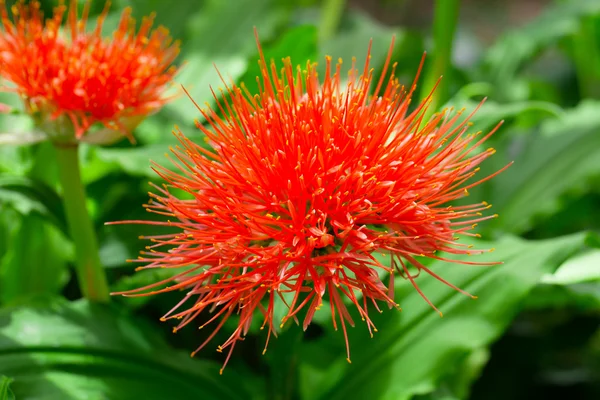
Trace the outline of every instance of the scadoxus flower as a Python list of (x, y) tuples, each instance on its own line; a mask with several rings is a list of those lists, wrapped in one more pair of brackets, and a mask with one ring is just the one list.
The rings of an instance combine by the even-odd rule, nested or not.
[[(62, 2), (55, 8), (52, 18), (45, 20), (38, 1), (32, 1), (27, 4), (22, 0), (11, 8), (12, 20), (7, 11), (4, 0), (0, 0), (1, 19), (3, 27), (0, 31), (0, 76), (13, 84), (1, 89), (17, 92), (24, 99), (26, 110), (34, 116), (41, 129), (57, 140), (67, 140), (71, 137), (81, 138), (93, 124), (98, 123), (127, 135), (143, 117), (161, 107), (167, 100), (162, 94), (177, 70), (172, 64), (179, 51), (179, 43), (173, 43), (166, 29), (162, 27), (152, 30), (153, 16), (145, 17), (137, 31), (129, 8), (125, 8), (118, 26), (111, 37), (102, 37), (102, 28), (109, 9), (109, 1), (98, 18), (93, 29), (89, 31), (87, 26), (90, 3), (86, 2), (80, 19), (77, 14), (77, 0), (71, 0), (69, 7)], [(65, 29), (60, 29), (64, 19), (66, 24)]]
[[(418, 287), (414, 271), (423, 271), (455, 289), (460, 290), (419, 261), (421, 257), (444, 259), (442, 253), (475, 254), (483, 252), (458, 243), (459, 236), (472, 236), (475, 223), (494, 217), (481, 215), (490, 207), (487, 202), (455, 207), (451, 202), (464, 196), (468, 189), (489, 178), (472, 181), (480, 163), (494, 153), (494, 149), (478, 150), (491, 134), (468, 133), (468, 116), (448, 109), (424, 121), (429, 98), (411, 108), (416, 84), (404, 89), (394, 74), (390, 48), (380, 82), (375, 82), (368, 58), (361, 73), (352, 65), (345, 83), (341, 60), (336, 65), (327, 57), (322, 81), (314, 64), (294, 67), (289, 58), (284, 60), (282, 69), (266, 62), (260, 50), (260, 93), (252, 94), (242, 85), (226, 84), (223, 101), (217, 97), (217, 109), (200, 109), (207, 124), (197, 124), (210, 146), (193, 142), (176, 129), (181, 145), (173, 150), (175, 170), (155, 165), (155, 170), (167, 183), (153, 194), (147, 210), (167, 217), (168, 221), (128, 221), (175, 227), (176, 233), (146, 237), (153, 242), (137, 261), (145, 265), (138, 269), (167, 268), (175, 270), (172, 278), (122, 294), (136, 296), (183, 290), (184, 297), (163, 319), (180, 319), (175, 331), (196, 320), (201, 327), (214, 324), (214, 330), (198, 350), (208, 343), (228, 318), (237, 315), (237, 328), (217, 350), (230, 349), (226, 364), (237, 341), (246, 336), (252, 320), (259, 315), (269, 338), (277, 326), (296, 319), (306, 329), (316, 312), (328, 301), (334, 327), (342, 326), (350, 359), (346, 324), (354, 325), (348, 306), (354, 306), (370, 331), (375, 330), (368, 311), (382, 304), (399, 307), (394, 298), (394, 276), (401, 273), (433, 307)], [(282, 320), (274, 320), (275, 303), (283, 302), (288, 310)], [(375, 253), (386, 253), (388, 261), (382, 264)], [(187, 191), (186, 199), (176, 194)]]

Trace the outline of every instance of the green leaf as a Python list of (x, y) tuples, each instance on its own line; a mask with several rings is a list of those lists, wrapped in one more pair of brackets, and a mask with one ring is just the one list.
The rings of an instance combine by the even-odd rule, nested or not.
[(0, 261), (0, 303), (10, 303), (34, 295), (58, 294), (67, 282), (68, 276), (67, 261), (72, 251), (69, 242), (61, 232), (38, 215), (33, 214), (12, 222), (14, 229), (10, 238), (11, 245), (4, 257)]
[[(369, 43), (372, 40), (373, 45), (371, 53), (371, 66), (376, 67), (383, 62), (388, 51), (393, 36), (396, 35), (397, 42), (402, 42), (404, 33), (397, 28), (392, 28), (382, 25), (364, 13), (356, 11), (345, 13), (339, 32), (333, 37), (320, 43), (320, 52), (321, 56), (330, 55), (335, 62), (338, 58), (342, 58), (345, 64), (345, 68), (350, 69), (353, 58), (356, 58), (356, 68), (361, 72), (366, 60)], [(319, 69), (324, 71), (324, 62)]]
[(555, 284), (566, 285), (594, 281), (600, 281), (600, 250), (591, 250), (570, 259), (562, 265), (557, 271), (552, 274), (545, 275), (542, 279), (542, 282), (548, 284)]
[(167, 347), (154, 333), (155, 329), (110, 307), (91, 305), (84, 301), (69, 303), (62, 301), (46, 302), (42, 305), (7, 309), (0, 312), (0, 374), (5, 374), (14, 378), (12, 388), (17, 398), (42, 398), (46, 400), (79, 400), (84, 398), (120, 400), (141, 399), (248, 399), (249, 395), (241, 390), (240, 385), (231, 385), (226, 382), (239, 380), (234, 371), (227, 371), (227, 381), (218, 375), (219, 366), (212, 362), (191, 359)]
[(600, 308), (600, 283), (596, 282), (588, 282), (568, 285), (556, 284), (541, 284), (537, 285), (527, 298), (525, 304), (525, 309), (531, 310), (566, 309), (570, 315), (574, 310), (584, 313), (590, 312), (595, 314)]
[(13, 380), (13, 379), (9, 378), (5, 376), (0, 376), (0, 400), (15, 400), (14, 394), (12, 392), (9, 386)]
[[(379, 331), (371, 340), (363, 325), (349, 330), (352, 364), (347, 364), (340, 354), (335, 362), (322, 364), (320, 375), (312, 368), (312, 387), (321, 387), (320, 391), (306, 398), (331, 399), (356, 398), (387, 399), (408, 399), (415, 395), (434, 391), (442, 379), (455, 371), (455, 366), (475, 351), (488, 345), (502, 334), (518, 310), (525, 296), (537, 283), (543, 274), (552, 271), (584, 244), (585, 234), (578, 234), (550, 240), (530, 242), (514, 238), (506, 238), (494, 244), (498, 251), (468, 259), (477, 262), (504, 261), (503, 265), (484, 267), (462, 265), (439, 261), (432, 264), (431, 268), (449, 281), (469, 292), (478, 296), (479, 300), (471, 300), (423, 273), (417, 281), (421, 289), (444, 314), (443, 320), (428, 306), (410, 284), (399, 278), (395, 297), (403, 308), (402, 312), (387, 311), (382, 314), (373, 313), (372, 318)], [(484, 248), (487, 244), (475, 242), (477, 248)], [(338, 333), (338, 340), (343, 340), (342, 334)]]
[(63, 232), (66, 232), (66, 220), (61, 199), (54, 189), (39, 180), (22, 176), (0, 175), (0, 204), (11, 206), (23, 215), (29, 215), (34, 213), (42, 216), (51, 222)]
[(450, 101), (445, 105), (459, 109), (464, 108), (468, 114), (478, 109), (470, 121), (474, 124), (470, 129), (471, 132), (481, 131), (487, 133), (502, 121), (508, 119), (522, 117), (530, 114), (537, 117), (532, 121), (538, 123), (549, 117), (554, 118), (558, 118), (564, 116), (563, 109), (555, 104), (547, 101), (516, 101), (504, 104), (487, 99), (483, 104), (470, 98), (476, 95), (484, 95), (488, 93), (490, 86), (483, 83), (475, 83), (467, 85)]
[(593, 0), (555, 2), (553, 6), (549, 7), (535, 20), (522, 28), (510, 31), (504, 34), (488, 52), (486, 57), (485, 64), (490, 71), (491, 78), (495, 85), (502, 94), (507, 95), (507, 91), (512, 88), (512, 83), (517, 72), (524, 63), (535, 56), (539, 50), (555, 43), (561, 38), (572, 34), (578, 31), (580, 18), (587, 15), (593, 15), (600, 12), (600, 2)]
[[(308, 60), (314, 62), (317, 55), (317, 31), (314, 26), (304, 25), (287, 30), (278, 40), (267, 46), (263, 45), (263, 50), (264, 56), (268, 63), (272, 60), (276, 61), (277, 70), (281, 70), (282, 64), (281, 60), (290, 56), (293, 65), (305, 66)], [(249, 58), (248, 68), (244, 74), (240, 79), (252, 94), (258, 94), (259, 90), (256, 78), (262, 74), (258, 63), (259, 57), (257, 52)]]
[[(165, 155), (169, 153), (169, 145), (162, 143), (157, 144), (127, 148), (96, 148), (92, 150), (94, 157), (108, 166), (102, 175), (106, 174), (109, 170), (124, 170), (128, 175), (156, 178), (157, 176), (151, 167), (151, 161), (155, 161), (168, 167)], [(86, 176), (86, 181), (90, 178)]]
[[(186, 37), (182, 50), (186, 61), (181, 71), (175, 78), (176, 82), (184, 86), (194, 101), (203, 107), (206, 102), (213, 103), (212, 86), (218, 95), (218, 88), (225, 87), (219, 73), (221, 73), (227, 85), (241, 76), (246, 70), (248, 57), (256, 51), (256, 45), (252, 28), (256, 26), (261, 42), (267, 41), (287, 19), (289, 4), (272, 0), (238, 0), (233, 8), (229, 2), (214, 0), (207, 0), (200, 11), (187, 18)], [(191, 123), (194, 119), (202, 119), (200, 113), (192, 101), (180, 91), (181, 96), (164, 108), (174, 115), (179, 124)]]
[(562, 118), (548, 120), (542, 125), (539, 133), (517, 138), (508, 143), (504, 143), (505, 151), (498, 152), (487, 164), (495, 169), (507, 163), (510, 156), (515, 164), (505, 172), (494, 178), (490, 185), (489, 199), (494, 199), (494, 209), (502, 216), (492, 224), (514, 233), (520, 233), (532, 227), (534, 217), (548, 214), (557, 210), (560, 206), (560, 196), (566, 192), (590, 190), (590, 178), (600, 175), (600, 101), (583, 101), (579, 106), (565, 113)]

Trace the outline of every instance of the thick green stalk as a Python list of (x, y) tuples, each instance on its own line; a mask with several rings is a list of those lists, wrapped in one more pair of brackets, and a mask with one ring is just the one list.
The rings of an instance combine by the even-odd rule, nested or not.
[(436, 0), (435, 5), (433, 29), (433, 47), (432, 66), (428, 68), (421, 93), (421, 98), (425, 99), (437, 84), (436, 91), (432, 96), (430, 106), (425, 117), (426, 121), (434, 112), (438, 111), (441, 102), (446, 101), (448, 96), (448, 78), (440, 81), (440, 77), (451, 67), (452, 48), (458, 17), (460, 4), (460, 0)]
[(320, 39), (325, 40), (330, 39), (336, 32), (342, 17), (345, 6), (345, 0), (325, 0), (321, 10), (321, 19), (319, 28), (320, 30)]
[(580, 23), (580, 29), (574, 36), (572, 40), (573, 46), (573, 55), (580, 93), (580, 97), (585, 98), (600, 98), (600, 42), (597, 38), (598, 33), (595, 28), (595, 21), (593, 17), (583, 17)]
[(56, 147), (60, 181), (63, 189), (63, 198), (70, 235), (75, 246), (76, 260), (76, 269), (79, 285), (85, 298), (95, 302), (109, 302), (108, 286), (105, 274), (100, 262), (96, 234), (86, 206), (86, 198), (83, 184), (81, 178), (78, 156), (78, 148), (76, 144), (63, 145), (57, 144)]

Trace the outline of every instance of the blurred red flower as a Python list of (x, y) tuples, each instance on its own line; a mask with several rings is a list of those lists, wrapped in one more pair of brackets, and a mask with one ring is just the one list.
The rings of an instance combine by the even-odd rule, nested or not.
[[(201, 111), (208, 125), (197, 124), (211, 147), (194, 143), (176, 129), (181, 145), (173, 150), (176, 171), (156, 166), (157, 173), (168, 183), (154, 194), (147, 210), (167, 216), (170, 221), (126, 221), (175, 227), (178, 233), (145, 237), (153, 242), (136, 262), (148, 264), (138, 269), (161, 268), (182, 269), (171, 278), (139, 289), (117, 294), (139, 296), (187, 289), (187, 294), (163, 319), (181, 319), (176, 331), (202, 314), (202, 327), (214, 323), (216, 328), (193, 354), (208, 343), (231, 315), (240, 314), (236, 330), (217, 350), (230, 349), (226, 364), (237, 341), (245, 337), (256, 311), (263, 316), (262, 327), (268, 329), (267, 344), (274, 327), (302, 314), (304, 330), (327, 297), (334, 326), (340, 324), (346, 338), (346, 324), (355, 325), (346, 305), (353, 304), (370, 331), (375, 329), (369, 317), (369, 307), (378, 308), (377, 300), (394, 307), (394, 276), (397, 272), (407, 278), (427, 301), (409, 268), (409, 264), (460, 291), (421, 263), (417, 257), (444, 259), (437, 253), (474, 254), (484, 252), (456, 242), (459, 236), (478, 236), (470, 232), (476, 222), (494, 217), (480, 214), (490, 206), (484, 203), (456, 207), (448, 203), (465, 195), (468, 189), (492, 176), (468, 184), (482, 161), (494, 153), (493, 149), (476, 152), (490, 135), (466, 134), (469, 119), (449, 110), (435, 115), (427, 122), (423, 118), (429, 99), (409, 110), (415, 85), (405, 90), (394, 75), (395, 63), (385, 85), (391, 57), (391, 46), (383, 73), (372, 94), (373, 74), (368, 59), (361, 75), (353, 66), (344, 84), (340, 63), (334, 66), (328, 57), (322, 83), (313, 64), (295, 69), (287, 58), (280, 73), (273, 62), (268, 66), (260, 50), (261, 87), (259, 96), (249, 93), (244, 86), (227, 86), (225, 100), (218, 101), (218, 112), (209, 108)], [(275, 302), (283, 302), (288, 310), (282, 321), (274, 321)], [(376, 252), (389, 255), (385, 265), (375, 257)], [(390, 273), (388, 286), (381, 281), (382, 272)], [(181, 190), (190, 195), (181, 199)]]
[(17, 92), (23, 98), (27, 111), (35, 117), (42, 130), (52, 136), (75, 137), (80, 139), (93, 124), (98, 123), (127, 135), (144, 116), (158, 109), (166, 102), (163, 92), (177, 70), (172, 64), (179, 51), (178, 43), (173, 44), (167, 30), (162, 27), (152, 30), (153, 16), (144, 18), (137, 33), (130, 9), (124, 11), (118, 26), (111, 38), (102, 38), (102, 28), (110, 6), (107, 2), (92, 31), (86, 31), (90, 3), (86, 2), (80, 20), (77, 14), (77, 0), (71, 0), (66, 19), (67, 28), (64, 33), (60, 28), (68, 8), (62, 3), (55, 8), (52, 18), (45, 20), (38, 1), (32, 1), (27, 4), (22, 0), (11, 8), (13, 19), (9, 18), (4, 0), (0, 0), (1, 17), (3, 28), (0, 32), (0, 76), (13, 83), (15, 87), (1, 89)]

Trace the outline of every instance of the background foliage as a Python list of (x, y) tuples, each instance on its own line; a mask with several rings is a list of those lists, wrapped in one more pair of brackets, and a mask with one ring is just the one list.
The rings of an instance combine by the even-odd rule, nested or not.
[[(468, 202), (487, 200), (501, 217), (479, 227), (487, 246), (497, 249), (479, 260), (503, 260), (505, 265), (489, 268), (432, 263), (449, 280), (480, 298), (473, 301), (422, 275), (420, 286), (444, 313), (443, 320), (399, 277), (396, 286), (403, 312), (388, 310), (374, 319), (379, 331), (372, 340), (362, 325), (350, 330), (353, 364), (345, 363), (342, 333), (333, 330), (326, 311), (315, 316), (315, 324), (304, 334), (295, 326), (285, 330), (262, 357), (264, 335), (256, 328), (237, 349), (223, 377), (217, 374), (224, 357), (208, 348), (191, 360), (187, 355), (208, 333), (189, 327), (175, 335), (157, 319), (174, 304), (177, 294), (135, 299), (115, 298), (111, 307), (92, 306), (81, 298), (72, 272), (73, 250), (66, 231), (52, 147), (45, 142), (31, 146), (0, 145), (0, 399), (191, 399), (335, 399), (350, 398), (442, 400), (469, 399), (600, 398), (600, 101), (600, 2), (593, 0), (522, 1), (518, 10), (512, 2), (463, 2), (451, 62), (443, 71), (446, 89), (439, 102), (471, 109), (484, 97), (489, 98), (475, 118), (475, 129), (489, 129), (502, 119), (506, 122), (491, 140), (498, 153), (482, 167), (488, 173), (514, 160), (510, 169), (472, 192)], [(131, 6), (137, 18), (156, 11), (156, 20), (183, 42), (179, 62), (185, 64), (177, 79), (198, 103), (213, 102), (210, 88), (222, 85), (214, 66), (228, 79), (243, 81), (252, 90), (258, 70), (252, 27), (257, 27), (266, 56), (278, 60), (289, 55), (297, 65), (329, 55), (363, 63), (369, 39), (373, 39), (373, 65), (380, 66), (393, 34), (396, 38), (394, 53), (403, 83), (410, 83), (424, 51), (432, 49), (432, 10), (429, 2), (390, 0), (345, 4), (339, 1), (234, 0), (179, 0), (176, 6), (163, 0), (113, 0), (106, 31), (116, 25), (122, 7)], [(148, 229), (141, 226), (104, 226), (104, 222), (147, 217), (141, 205), (147, 201), (148, 180), (157, 181), (148, 161), (165, 162), (164, 154), (175, 141), (170, 132), (175, 123), (193, 140), (204, 140), (193, 124), (200, 114), (186, 96), (181, 96), (136, 128), (136, 146), (125, 140), (111, 147), (87, 147), (81, 156), (89, 204), (100, 236), (102, 260), (114, 291), (153, 283), (163, 272), (137, 272), (125, 260), (135, 256), (144, 244), (137, 239)], [(32, 126), (27, 116), (11, 115), (0, 118), (0, 132), (28, 132)], [(508, 17), (511, 10), (528, 14), (517, 24)], [(0, 102), (20, 106), (13, 96), (0, 93)], [(427, 59), (425, 76), (436, 58), (436, 50)], [(93, 16), (102, 11), (103, 1), (94, 1)], [(48, 15), (55, 2), (47, 0), (42, 4)], [(216, 339), (225, 340), (227, 328)]]

